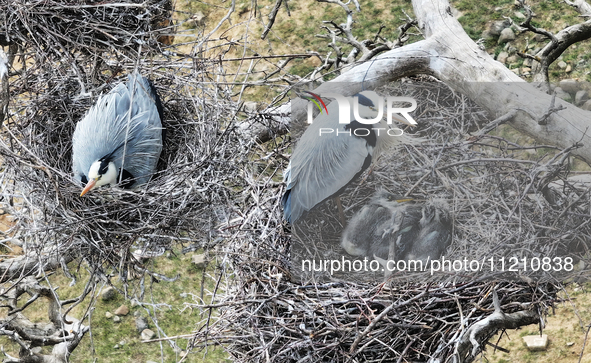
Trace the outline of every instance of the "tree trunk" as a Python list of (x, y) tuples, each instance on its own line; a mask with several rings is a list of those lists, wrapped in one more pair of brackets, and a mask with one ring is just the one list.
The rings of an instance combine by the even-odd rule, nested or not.
[[(363, 89), (372, 89), (405, 76), (416, 74), (429, 74), (439, 79), (455, 90), (469, 96), (478, 105), (489, 112), (491, 120), (516, 109), (523, 110), (514, 116), (509, 123), (518, 130), (534, 138), (540, 143), (566, 148), (580, 141), (584, 145), (571, 153), (580, 157), (588, 163), (591, 163), (591, 140), (587, 130), (590, 126), (591, 112), (583, 110), (560, 99), (555, 100), (555, 106), (565, 108), (547, 115), (554, 98), (535, 86), (526, 82), (493, 58), (472, 41), (452, 14), (448, 0), (412, 0), (419, 26), (427, 39), (386, 52), (354, 68), (331, 81), (323, 84), (316, 89), (314, 93), (335, 92), (350, 96)], [(306, 115), (306, 108), (303, 100), (294, 100), (291, 105), (292, 119), (304, 122)]]

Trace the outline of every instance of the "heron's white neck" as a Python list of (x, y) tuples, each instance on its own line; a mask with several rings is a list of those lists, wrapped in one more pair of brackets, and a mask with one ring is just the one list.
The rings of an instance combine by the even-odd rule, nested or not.
[(102, 174), (99, 174), (101, 164), (101, 160), (96, 160), (91, 166), (89, 170), (88, 176), (88, 180), (92, 180), (92, 179), (96, 180), (95, 187), (104, 185), (108, 184), (112, 184), (112, 185), (116, 184), (117, 180), (117, 168), (113, 162), (109, 162), (106, 172)]

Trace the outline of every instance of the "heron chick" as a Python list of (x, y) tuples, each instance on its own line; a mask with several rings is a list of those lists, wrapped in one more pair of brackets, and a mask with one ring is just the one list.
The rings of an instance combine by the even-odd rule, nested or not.
[[(288, 167), (284, 172), (284, 179), (286, 190), (282, 198), (285, 219), (292, 224), (305, 213), (324, 201), (339, 194), (354, 180), (363, 173), (387, 146), (408, 143), (412, 143), (412, 139), (404, 134), (388, 133), (394, 126), (388, 125), (384, 119), (373, 125), (363, 124), (354, 119), (354, 107), (350, 107), (350, 124), (339, 124), (339, 106), (336, 100), (327, 105), (327, 113), (323, 112), (316, 117), (304, 133), (293, 151)], [(353, 97), (358, 104), (359, 116), (364, 119), (376, 119), (379, 111), (376, 106), (378, 94), (372, 91), (363, 91)], [(397, 120), (410, 125), (405, 119), (397, 118)], [(333, 130), (333, 132), (322, 132), (327, 130)]]
[(370, 258), (402, 260), (419, 260), (425, 262), (429, 259), (439, 258), (451, 242), (452, 225), (447, 206), (443, 201), (433, 200), (423, 204), (410, 203), (411, 198), (405, 198), (380, 190), (374, 194), (369, 203), (362, 208), (352, 217), (342, 235), (341, 245), (348, 254), (355, 256), (366, 256)]
[(80, 197), (96, 187), (109, 184), (129, 189), (146, 183), (154, 173), (161, 153), (163, 140), (162, 117), (162, 105), (154, 87), (148, 79), (136, 72), (129, 75), (127, 83), (120, 83), (106, 95), (101, 96), (97, 102), (77, 125), (73, 137), (73, 166), (74, 178), (85, 185)]

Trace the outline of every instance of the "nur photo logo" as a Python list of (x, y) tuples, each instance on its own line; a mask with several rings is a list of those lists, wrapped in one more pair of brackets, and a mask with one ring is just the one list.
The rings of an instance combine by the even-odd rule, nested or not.
[[(410, 97), (387, 96), (385, 98), (372, 91), (365, 91), (352, 97), (348, 97), (335, 93), (324, 93), (320, 95), (304, 90), (300, 96), (309, 101), (307, 112), (307, 121), (309, 124), (313, 123), (313, 103), (318, 108), (321, 113), (325, 111), (328, 116), (329, 112), (325, 103), (322, 98), (334, 98), (338, 105), (338, 112), (339, 124), (347, 124), (351, 123), (351, 108), (353, 111), (354, 120), (362, 124), (369, 125), (378, 123), (384, 118), (384, 111), (386, 114), (387, 124), (391, 125), (394, 118), (408, 125), (417, 126), (416, 122), (410, 114), (417, 108), (417, 104), (416, 100)], [(374, 118), (366, 118), (359, 112), (364, 106), (377, 113)], [(404, 107), (393, 106), (402, 103), (411, 105)], [(404, 118), (393, 116), (397, 114), (401, 115)]]

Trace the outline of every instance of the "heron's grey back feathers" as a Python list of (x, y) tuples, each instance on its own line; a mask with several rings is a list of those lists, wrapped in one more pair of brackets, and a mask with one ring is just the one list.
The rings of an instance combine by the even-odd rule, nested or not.
[(137, 73), (129, 75), (128, 83), (120, 83), (106, 95), (101, 96), (77, 125), (73, 137), (73, 168), (75, 180), (81, 181), (82, 176), (87, 174), (92, 163), (111, 153), (122, 144), (126, 144), (114, 152), (112, 160), (115, 164), (118, 171), (122, 167), (133, 175), (136, 181), (135, 186), (146, 183), (154, 172), (162, 149), (162, 126), (157, 105), (157, 98), (148, 80)]
[(310, 210), (317, 204), (333, 195), (348, 184), (361, 169), (371, 152), (368, 148), (364, 139), (345, 135), (335, 136), (331, 134), (319, 135), (321, 128), (328, 128), (344, 130), (344, 125), (340, 125), (334, 115), (338, 115), (338, 105), (336, 101), (328, 105), (328, 115), (324, 113), (319, 115), (308, 128), (299, 141), (291, 157), (288, 167), (284, 173), (284, 178), (291, 196), (289, 208), (285, 209), (287, 221), (295, 221), (306, 211)]
[[(284, 180), (287, 185), (286, 192), (283, 198), (284, 210), (284, 218), (290, 222), (294, 222), (304, 213), (323, 201), (338, 193), (370, 165), (373, 157), (390, 145), (406, 143), (413, 143), (412, 139), (405, 135), (397, 136), (384, 136), (389, 126), (383, 118), (377, 125), (367, 125), (368, 129), (376, 128), (380, 129), (375, 148), (364, 137), (350, 136), (351, 130), (346, 129), (344, 124), (339, 124), (339, 106), (337, 101), (332, 101), (327, 107), (328, 112), (319, 114), (308, 127), (302, 136), (293, 152), (288, 167), (284, 173)], [(354, 108), (350, 107), (350, 120), (354, 120)], [(321, 133), (322, 129), (334, 131)]]

